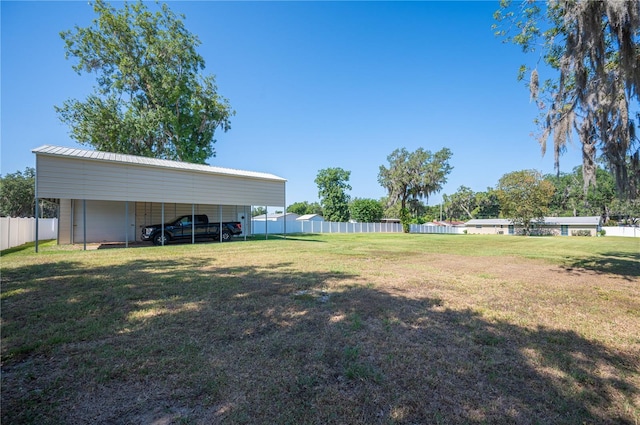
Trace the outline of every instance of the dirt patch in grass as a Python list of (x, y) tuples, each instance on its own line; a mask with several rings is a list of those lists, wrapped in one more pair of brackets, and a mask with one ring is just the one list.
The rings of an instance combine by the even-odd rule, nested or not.
[(64, 260), (38, 257), (34, 262), (8, 266), (3, 272), (2, 305), (2, 418), (5, 423), (213, 424), (293, 423), (298, 424), (533, 423), (637, 423), (640, 419), (640, 282), (633, 276), (514, 257), (484, 257), (389, 248), (371, 252), (355, 241), (349, 250), (302, 240), (269, 245), (257, 243), (132, 250), (123, 258), (113, 250), (83, 254)]

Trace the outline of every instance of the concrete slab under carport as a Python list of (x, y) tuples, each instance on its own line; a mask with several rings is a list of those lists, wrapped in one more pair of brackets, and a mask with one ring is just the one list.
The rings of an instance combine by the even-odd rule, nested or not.
[[(250, 216), (251, 206), (229, 206), (215, 205), (164, 203), (164, 215), (162, 203), (136, 202), (119, 201), (69, 200), (63, 200), (60, 204), (60, 215), (58, 240), (59, 244), (120, 242), (126, 244), (130, 242), (141, 242), (141, 229), (148, 225), (165, 223), (178, 216), (194, 214), (206, 214), (211, 222), (241, 221), (243, 228), (243, 235), (251, 234), (250, 221), (245, 218)], [(87, 224), (85, 229), (85, 216)]]

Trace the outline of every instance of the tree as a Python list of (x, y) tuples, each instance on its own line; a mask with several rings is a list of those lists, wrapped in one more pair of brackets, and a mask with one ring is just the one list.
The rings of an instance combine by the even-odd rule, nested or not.
[(486, 192), (476, 192), (476, 208), (473, 212), (474, 218), (498, 218), (500, 214), (500, 205), (496, 190), (488, 187)]
[(438, 192), (447, 181), (447, 177), (452, 169), (448, 162), (452, 155), (448, 148), (444, 148), (434, 154), (420, 147), (414, 152), (409, 152), (404, 148), (394, 150), (387, 158), (389, 165), (389, 169), (383, 165), (379, 167), (378, 181), (388, 192), (388, 199), (390, 203), (400, 203), (400, 216), (404, 229), (408, 233), (408, 225), (411, 218), (407, 205), (409, 200), (427, 198), (432, 194)]
[(251, 213), (252, 217), (255, 217), (261, 215), (266, 215), (267, 213), (267, 209), (264, 207), (253, 207)]
[(582, 166), (573, 168), (572, 173), (560, 173), (560, 175), (548, 175), (544, 177), (554, 185), (555, 191), (550, 207), (552, 213), (562, 216), (602, 215), (606, 222), (610, 213), (610, 208), (612, 203), (615, 198), (615, 182), (612, 174), (599, 166), (596, 170), (596, 176), (595, 185), (588, 187), (585, 194), (584, 189)]
[(296, 202), (292, 204), (287, 208), (287, 212), (294, 213), (300, 215), (313, 214), (317, 214), (322, 215), (322, 207), (317, 202), (311, 203), (305, 201), (302, 202)]
[(318, 187), (318, 194), (323, 210), (323, 215), (326, 220), (336, 222), (345, 222), (349, 220), (349, 201), (350, 197), (344, 192), (352, 189), (348, 183), (350, 176), (350, 171), (346, 171), (341, 168), (327, 168), (319, 171), (315, 181)]
[[(35, 169), (31, 167), (26, 167), (24, 172), (18, 171), (14, 173), (7, 174), (3, 177), (0, 176), (0, 215), (10, 217), (35, 217)], [(41, 200), (40, 205), (39, 216), (48, 218), (52, 217), (56, 217), (56, 205), (47, 201)]]
[(456, 192), (449, 196), (445, 195), (443, 196), (444, 206), (450, 219), (456, 218), (459, 219), (469, 219), (474, 218), (473, 212), (476, 208), (476, 195), (471, 189), (465, 186), (460, 186)]
[(422, 224), (423, 221), (421, 217), (425, 215), (427, 211), (427, 206), (420, 199), (412, 198), (407, 201), (407, 209), (409, 213), (410, 219), (412, 224)]
[(78, 59), (73, 68), (79, 75), (84, 72), (97, 74), (97, 85), (85, 101), (70, 99), (55, 108), (61, 120), (69, 126), (71, 136), (80, 143), (92, 146), (98, 150), (199, 163), (216, 154), (213, 146), (215, 129), (226, 131), (230, 128), (230, 118), (234, 113), (226, 99), (218, 95), (214, 75), (203, 76), (199, 73), (205, 68), (205, 61), (195, 50), (201, 41), (184, 27), (183, 23), (165, 4), (155, 13), (150, 12), (142, 1), (132, 4), (125, 3), (122, 9), (118, 10), (102, 0), (96, 0), (92, 6), (97, 16), (90, 27), (83, 28), (76, 26), (74, 30), (62, 32), (61, 36), (65, 43), (66, 57)]
[(548, 137), (553, 136), (555, 163), (559, 173), (559, 159), (575, 129), (580, 139), (583, 156), (584, 190), (595, 183), (597, 150), (600, 150), (615, 178), (619, 195), (633, 199), (640, 196), (640, 149), (638, 145), (631, 101), (640, 99), (640, 10), (637, 1), (547, 1), (547, 8), (541, 9), (536, 2), (520, 2), (512, 4), (511, 0), (503, 0), (500, 8), (494, 15), (498, 22), (494, 28), (507, 24), (519, 31), (512, 36), (507, 28), (499, 30), (495, 33), (522, 47), (525, 52), (534, 52), (538, 46), (542, 49), (542, 59), (559, 76), (541, 81), (537, 64), (533, 69), (521, 65), (519, 78), (523, 79), (526, 72), (530, 71), (529, 89), (541, 112), (541, 119), (537, 120), (541, 130), (538, 138), (544, 154)]
[[(596, 169), (595, 186), (590, 186), (585, 195), (584, 208), (580, 215), (601, 215), (606, 222), (609, 218), (611, 206), (616, 197), (615, 180), (610, 172), (599, 167)], [(576, 173), (577, 175), (582, 176), (578, 166)]]
[(383, 217), (384, 212), (383, 205), (378, 201), (373, 199), (355, 198), (349, 205), (350, 218), (358, 222), (368, 223), (379, 222)]
[(396, 219), (400, 217), (400, 204), (389, 200), (388, 197), (382, 197), (380, 200), (381, 205), (383, 205), (383, 217), (386, 218), (396, 218)]
[(570, 215), (571, 216), (577, 216), (581, 202), (584, 197), (584, 193), (582, 185), (582, 179), (578, 177), (575, 173), (560, 173), (552, 175), (546, 175), (545, 178), (553, 184), (555, 188), (553, 197), (550, 204), (550, 211), (553, 215), (562, 216)]
[(611, 211), (611, 217), (616, 219), (618, 223), (633, 226), (640, 226), (640, 200), (626, 200), (614, 199), (610, 207)]
[(23, 173), (19, 171), (6, 175), (0, 179), (0, 211), (3, 216), (14, 217), (33, 217), (35, 209), (35, 169), (31, 167), (26, 167)]
[(421, 224), (434, 221), (437, 221), (441, 219), (441, 214), (442, 204), (431, 206), (426, 206), (423, 214), (420, 218), (417, 224)]
[(553, 196), (554, 190), (553, 184), (543, 178), (542, 174), (534, 170), (524, 170), (509, 173), (504, 175), (499, 181), (497, 188), (497, 195), (500, 202), (501, 212), (504, 217), (511, 219), (512, 223), (523, 227), (525, 236), (530, 234), (530, 230), (533, 223), (537, 221), (542, 221), (549, 211), (548, 207)]

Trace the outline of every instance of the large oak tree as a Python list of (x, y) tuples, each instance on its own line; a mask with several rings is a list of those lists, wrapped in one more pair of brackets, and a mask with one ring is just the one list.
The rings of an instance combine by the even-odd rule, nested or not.
[(452, 219), (454, 218), (461, 219), (470, 219), (474, 218), (474, 211), (477, 205), (476, 194), (468, 187), (464, 186), (460, 186), (454, 194), (450, 195), (443, 195), (444, 207), (448, 217)]
[[(582, 145), (584, 185), (595, 184), (596, 160), (599, 152), (616, 178), (619, 196), (633, 199), (640, 196), (640, 150), (636, 136), (636, 124), (633, 119), (638, 112), (638, 102), (640, 98), (640, 8), (637, 1), (617, 0), (588, 1), (584, 0), (550, 0), (543, 4), (531, 1), (517, 2), (502, 0), (500, 9), (495, 13), (497, 34), (521, 46), (525, 52), (541, 52), (535, 64), (520, 67), (520, 79), (530, 70), (529, 86), (532, 99), (536, 101), (541, 113), (538, 123), (541, 131), (538, 138), (544, 154), (548, 139), (552, 137), (556, 168), (559, 168), (559, 159), (573, 133), (577, 133)], [(541, 76), (548, 70), (553, 71), (547, 79)]]
[(379, 167), (378, 181), (388, 192), (388, 201), (390, 205), (400, 203), (400, 218), (407, 233), (409, 228), (408, 224), (409, 216), (407, 206), (410, 201), (427, 198), (432, 194), (438, 192), (447, 181), (447, 177), (453, 168), (449, 163), (452, 153), (448, 148), (444, 148), (434, 153), (419, 147), (415, 152), (409, 152), (405, 147), (393, 151), (387, 158), (389, 164), (388, 168), (383, 165)]
[(125, 3), (120, 10), (101, 0), (96, 0), (92, 5), (97, 16), (90, 27), (76, 27), (71, 31), (62, 32), (61, 36), (65, 43), (66, 57), (76, 59), (73, 69), (78, 73), (94, 73), (97, 83), (93, 92), (83, 101), (71, 99), (56, 107), (60, 119), (70, 126), (70, 135), (80, 143), (89, 145), (99, 150), (199, 163), (214, 155), (214, 132), (219, 128), (226, 132), (230, 127), (230, 117), (234, 114), (227, 100), (219, 95), (213, 75), (202, 75), (206, 61), (195, 51), (200, 43), (199, 38), (188, 31), (180, 18), (164, 4), (155, 12), (150, 11), (141, 0), (134, 4)]

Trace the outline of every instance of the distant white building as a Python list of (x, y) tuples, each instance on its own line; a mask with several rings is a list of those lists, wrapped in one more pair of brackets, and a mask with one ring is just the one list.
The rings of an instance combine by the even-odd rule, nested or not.
[(401, 220), (398, 218), (383, 218), (379, 221), (382, 223), (386, 223), (399, 224), (401, 223)]
[(300, 221), (309, 221), (322, 222), (325, 220), (324, 219), (321, 215), (317, 214), (306, 214), (300, 216), (295, 220)]
[[(601, 228), (601, 217), (597, 216), (589, 216), (587, 217), (545, 217), (543, 222), (533, 222), (533, 234), (538, 233), (562, 236), (568, 236), (579, 235), (587, 232), (593, 237)], [(467, 233), (474, 234), (518, 234), (521, 230), (520, 226), (513, 225), (512, 221), (508, 219), (473, 219), (465, 222)]]
[(435, 220), (431, 223), (435, 226), (455, 227), (465, 226), (465, 222), (459, 221), (435, 221)]

